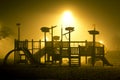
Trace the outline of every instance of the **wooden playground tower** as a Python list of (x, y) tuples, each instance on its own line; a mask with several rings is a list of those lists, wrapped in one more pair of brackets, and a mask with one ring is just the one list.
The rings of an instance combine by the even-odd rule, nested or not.
[[(100, 33), (94, 29), (89, 31), (88, 32), (93, 35), (93, 41), (86, 41), (88, 40), (82, 41), (71, 41), (71, 32), (75, 31), (74, 30), (74, 27), (67, 27), (64, 29), (68, 31), (68, 32), (64, 34), (63, 33), (61, 28), (61, 40), (59, 40), (59, 36), (53, 36), (53, 29), (57, 26), (53, 26), (50, 28), (46, 27), (42, 27), (41, 30), (44, 34), (44, 41), (38, 40), (40, 41), (36, 41), (32, 40), (31, 41), (25, 40), (26, 41), (15, 40), (15, 45), (14, 49), (7, 53), (7, 54), (4, 59), (4, 64), (8, 63), (7, 62), (7, 58), (8, 58), (10, 54), (14, 52), (14, 64), (24, 63), (27, 64), (51, 64), (51, 65), (55, 64), (59, 64), (59, 66), (62, 66), (64, 62), (63, 60), (64, 58), (68, 59), (68, 66), (81, 66), (81, 57), (86, 57), (86, 64), (88, 61), (88, 57), (91, 57), (91, 63), (94, 67), (96, 60), (96, 59), (100, 59), (103, 63), (104, 66), (105, 64), (111, 66), (111, 65), (107, 60), (105, 57), (104, 45), (100, 43), (95, 41), (95, 35)], [(46, 35), (49, 30), (51, 30), (51, 41), (47, 41), (46, 39)], [(69, 40), (67, 41), (63, 41), (62, 36), (68, 34), (69, 36)]]

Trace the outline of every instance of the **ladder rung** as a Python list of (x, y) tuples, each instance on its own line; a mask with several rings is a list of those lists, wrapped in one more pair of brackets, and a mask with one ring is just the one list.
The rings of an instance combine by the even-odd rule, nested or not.
[(70, 58), (79, 58), (79, 56), (70, 56)]

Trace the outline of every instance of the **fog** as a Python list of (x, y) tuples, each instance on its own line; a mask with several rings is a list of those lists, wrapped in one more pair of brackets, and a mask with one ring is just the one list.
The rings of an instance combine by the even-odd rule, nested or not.
[[(31, 39), (38, 40), (43, 39), (43, 34), (40, 30), (40, 28), (44, 26), (49, 27), (56, 25), (57, 25), (57, 28), (55, 28), (54, 33), (54, 35), (60, 35), (60, 31), (62, 24), (61, 22), (60, 24), (60, 19), (62, 14), (65, 10), (69, 10), (73, 12), (74, 15), (77, 22), (76, 23), (74, 27), (75, 27), (75, 31), (70, 34), (72, 35), (71, 38), (73, 40), (92, 40), (92, 36), (90, 34), (89, 36), (88, 30), (94, 29), (93, 28), (92, 24), (96, 24), (96, 31), (97, 29), (100, 33), (100, 34), (96, 36), (96, 40), (98, 41), (102, 40), (103, 41), (105, 45), (105, 49), (108, 51), (115, 50), (120, 50), (120, 34), (119, 29), (120, 23), (119, 25), (120, 18), (120, 14), (119, 16), (120, 11), (119, 6), (119, 2), (115, 1), (108, 1), (110, 2), (104, 1), (73, 1), (75, 0), (68, 1), (64, 1), (60, 0), (56, 1), (52, 0), (50, 1), (46, 0), (46, 1), (41, 0), (39, 1), (33, 0), (35, 1), (29, 0), (16, 0), (18, 1), (12, 0), (6, 0), (0, 2), (0, 22), (1, 28), (0, 26), (1, 31), (3, 29), (5, 32), (0, 33), (0, 39), (1, 37), (0, 44), (1, 45), (0, 52), (0, 57), (4, 57), (6, 53), (7, 52), (14, 48), (14, 39), (18, 39), (17, 38), (18, 31), (17, 33), (18, 28), (16, 25), (17, 22), (21, 23), (20, 30), (21, 30), (20, 33), (21, 40), (26, 40), (24, 39), (33, 40)], [(47, 33), (48, 38), (50, 38), (50, 33)], [(79, 35), (79, 37), (77, 36), (75, 35)]]

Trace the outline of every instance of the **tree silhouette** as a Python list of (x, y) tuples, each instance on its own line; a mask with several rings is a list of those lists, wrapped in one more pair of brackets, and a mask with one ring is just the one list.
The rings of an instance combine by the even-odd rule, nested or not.
[(10, 28), (6, 26), (2, 26), (0, 30), (0, 40), (5, 38), (8, 37), (13, 34), (13, 32)]

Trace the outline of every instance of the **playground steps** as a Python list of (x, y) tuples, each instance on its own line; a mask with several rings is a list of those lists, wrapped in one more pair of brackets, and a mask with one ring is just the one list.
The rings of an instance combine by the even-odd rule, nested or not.
[(78, 55), (71, 55), (70, 58), (70, 66), (80, 66), (80, 56)]

